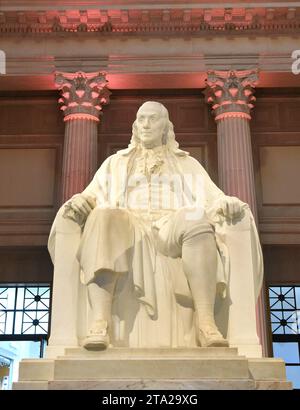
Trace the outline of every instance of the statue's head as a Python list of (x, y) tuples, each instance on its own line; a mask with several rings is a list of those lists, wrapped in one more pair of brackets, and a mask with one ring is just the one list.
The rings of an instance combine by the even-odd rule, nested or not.
[(137, 135), (141, 144), (148, 148), (154, 148), (152, 147), (163, 145), (163, 138), (166, 134), (168, 123), (169, 118), (167, 109), (161, 104), (157, 102), (148, 101), (141, 106), (138, 110), (135, 125), (137, 131)]
[(131, 148), (140, 144), (148, 148), (152, 148), (156, 146), (164, 145), (168, 145), (171, 149), (176, 150), (178, 149), (178, 144), (175, 140), (173, 125), (169, 119), (168, 111), (164, 105), (160, 103), (152, 101), (148, 101), (141, 105), (137, 112), (137, 116), (132, 129), (132, 137), (130, 143)]

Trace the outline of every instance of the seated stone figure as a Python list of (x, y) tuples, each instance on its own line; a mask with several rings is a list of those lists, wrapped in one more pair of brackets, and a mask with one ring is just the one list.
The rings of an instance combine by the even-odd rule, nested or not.
[[(79, 336), (80, 343), (87, 349), (104, 349), (109, 346), (154, 347), (228, 346), (226, 333), (222, 335), (215, 322), (215, 305), (217, 294), (228, 298), (228, 285), (230, 273), (230, 257), (224, 233), (224, 224), (235, 226), (248, 215), (252, 241), (250, 245), (257, 265), (261, 264), (260, 246), (252, 216), (247, 205), (235, 197), (226, 196), (212, 181), (201, 165), (186, 152), (179, 149), (167, 110), (162, 104), (155, 102), (145, 102), (138, 110), (129, 147), (107, 158), (95, 175), (92, 181), (83, 192), (75, 195), (62, 206), (53, 225), (49, 241), (49, 250), (53, 260), (57, 265), (57, 232), (70, 234), (73, 228), (76, 239), (72, 246), (82, 283), (87, 291), (84, 297), (77, 295), (77, 302), (88, 307), (84, 325)], [(254, 272), (259, 275), (254, 279), (258, 293), (261, 282), (261, 272)], [(68, 223), (73, 226), (70, 232), (64, 225)], [(253, 270), (260, 270), (254, 265)], [(87, 296), (87, 304), (83, 299)]]

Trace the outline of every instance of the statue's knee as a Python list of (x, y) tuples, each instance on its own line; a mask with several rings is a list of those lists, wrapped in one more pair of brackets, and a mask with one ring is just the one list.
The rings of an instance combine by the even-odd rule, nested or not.
[(181, 208), (178, 212), (178, 217), (189, 225), (191, 225), (201, 223), (209, 223), (208, 220), (206, 213), (204, 208), (200, 207), (192, 207), (188, 208), (184, 207), (186, 208)]

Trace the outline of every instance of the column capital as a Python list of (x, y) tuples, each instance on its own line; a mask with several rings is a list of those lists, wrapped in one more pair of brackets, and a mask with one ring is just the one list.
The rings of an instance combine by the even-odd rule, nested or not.
[(251, 119), (250, 112), (254, 106), (253, 104), (256, 99), (253, 94), (254, 93), (254, 89), (258, 83), (258, 69), (252, 69), (250, 70), (240, 70), (218, 71), (208, 71), (206, 83), (207, 87), (204, 92), (207, 103), (212, 104), (212, 108), (215, 116), (215, 121), (230, 117), (238, 117), (250, 120)]
[(58, 101), (64, 114), (64, 121), (79, 119), (87, 119), (95, 121), (99, 121), (99, 116), (102, 109), (102, 106), (109, 103), (109, 97), (111, 93), (107, 87), (108, 83), (104, 73), (99, 72), (89, 73), (79, 71), (75, 73), (55, 72), (55, 85), (61, 92), (61, 96)]

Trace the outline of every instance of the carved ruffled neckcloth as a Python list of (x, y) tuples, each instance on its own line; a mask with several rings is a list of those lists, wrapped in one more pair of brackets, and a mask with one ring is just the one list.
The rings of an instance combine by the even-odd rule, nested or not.
[(135, 159), (135, 172), (139, 174), (150, 175), (154, 173), (158, 173), (161, 167), (164, 163), (164, 149), (161, 146), (148, 149), (141, 147), (140, 146), (137, 155)]

